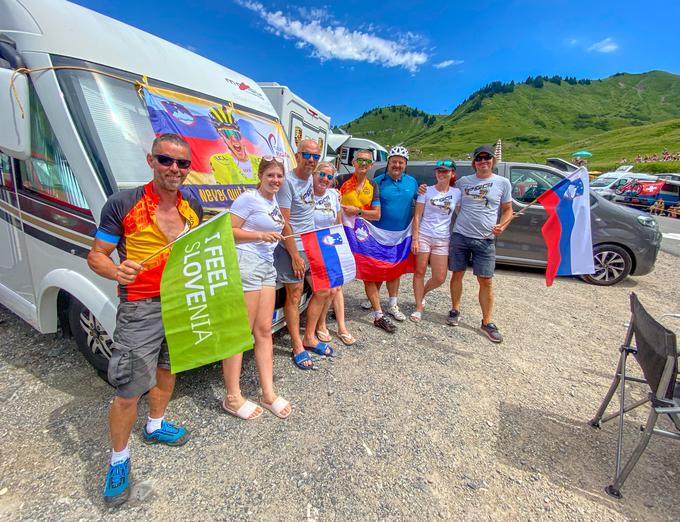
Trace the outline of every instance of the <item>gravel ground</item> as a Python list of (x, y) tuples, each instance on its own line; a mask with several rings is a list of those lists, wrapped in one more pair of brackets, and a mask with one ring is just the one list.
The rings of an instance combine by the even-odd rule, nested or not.
[[(421, 324), (404, 323), (394, 337), (372, 328), (369, 314), (358, 308), (364, 292), (359, 282), (346, 287), (349, 326), (361, 342), (334, 359), (320, 361), (321, 371), (301, 372), (290, 363), (287, 335), (275, 336), (277, 389), (295, 405), (292, 417), (284, 422), (268, 414), (248, 424), (220, 413), (217, 402), (223, 395), (219, 365), (181, 375), (169, 412), (170, 419), (181, 421), (193, 431), (193, 440), (183, 448), (145, 447), (138, 436), (139, 422), (131, 442), (135, 482), (134, 499), (120, 510), (108, 511), (100, 498), (109, 457), (106, 425), (111, 389), (91, 371), (71, 340), (54, 335), (41, 335), (0, 306), (0, 519), (140, 519), (373, 520), (377, 519), (680, 520), (680, 444), (655, 437), (624, 487), (624, 500), (614, 501), (602, 491), (612, 476), (616, 431), (614, 423), (596, 431), (587, 425), (611, 381), (628, 314), (627, 294), (634, 290), (655, 316), (680, 303), (679, 259), (661, 252), (654, 274), (630, 279), (613, 288), (599, 288), (571, 279), (560, 279), (548, 290), (541, 273), (502, 268), (496, 275), (496, 321), (507, 340), (500, 346), (493, 345), (476, 330), (480, 319), (474, 278), (466, 274), (461, 326), (453, 328), (443, 325), (449, 305), (448, 287), (433, 292)], [(253, 358), (246, 357), (243, 394), (258, 396)], [(627, 450), (637, 441), (636, 428), (645, 418), (643, 411), (627, 416)], [(413, 311), (409, 276), (402, 281), (402, 310)], [(139, 413), (147, 413), (144, 400)]]

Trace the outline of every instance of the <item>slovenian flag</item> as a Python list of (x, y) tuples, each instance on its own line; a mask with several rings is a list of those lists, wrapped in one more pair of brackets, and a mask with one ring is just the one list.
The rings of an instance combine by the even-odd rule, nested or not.
[(215, 154), (227, 152), (227, 148), (212, 124), (208, 115), (208, 111), (214, 104), (191, 96), (152, 87), (144, 87), (143, 93), (150, 121), (156, 136), (166, 133), (173, 133), (181, 136), (190, 144), (192, 156), (192, 171), (207, 173), (213, 172), (210, 166), (210, 157)]
[(342, 225), (336, 225), (328, 228), (302, 233), (300, 237), (309, 262), (313, 291), (321, 290), (338, 287), (355, 279), (356, 275), (356, 269), (354, 259)]
[(542, 204), (548, 214), (548, 218), (542, 228), (542, 232), (547, 248), (546, 286), (551, 286), (555, 276), (563, 276), (594, 273), (594, 268), (590, 214), (589, 176), (585, 167), (580, 167), (536, 199)]
[(414, 271), (414, 257), (411, 253), (412, 236), (410, 224), (405, 230), (397, 231), (389, 231), (378, 228), (362, 218), (343, 216), (343, 222), (345, 230), (356, 264), (357, 280), (381, 282), (393, 280), (405, 273), (410, 273)]

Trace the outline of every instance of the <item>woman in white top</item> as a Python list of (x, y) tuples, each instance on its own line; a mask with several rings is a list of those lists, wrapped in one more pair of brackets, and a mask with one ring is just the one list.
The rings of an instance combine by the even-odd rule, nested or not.
[[(336, 172), (334, 167), (328, 162), (319, 162), (313, 173), (313, 183), (315, 207), (314, 213), (315, 227), (317, 229), (329, 227), (342, 222), (342, 211), (338, 192), (333, 188)], [(345, 323), (344, 298), (341, 287), (337, 287), (330, 290), (330, 295), (325, 304), (317, 324), (316, 335), (321, 342), (330, 342), (332, 339), (326, 323), (327, 312), (332, 301), (338, 328), (338, 336), (345, 345), (352, 345), (357, 341), (348, 330)]]
[(257, 189), (244, 192), (234, 201), (230, 209), (233, 232), (249, 321), (254, 340), (254, 351), (262, 392), (260, 406), (242, 397), (240, 390), (240, 381), (242, 354), (237, 354), (223, 361), (223, 374), (227, 395), (221, 406), (226, 412), (245, 420), (259, 418), (265, 407), (278, 417), (285, 418), (291, 414), (291, 406), (288, 401), (276, 395), (273, 384), (273, 364), (272, 319), (275, 305), (276, 271), (273, 265), (273, 252), (278, 241), (283, 239), (282, 234), (284, 219), (274, 196), (280, 188), (284, 180), (284, 163), (277, 157), (263, 157), (259, 165)]
[[(424, 194), (418, 196), (415, 208), (412, 230), (412, 251), (416, 258), (416, 265), (413, 280), (413, 287), (416, 304), (416, 311), (411, 314), (410, 318), (414, 323), (421, 320), (424, 307), (423, 303), (425, 295), (432, 290), (440, 286), (446, 280), (447, 272), (449, 241), (450, 234), (449, 230), (453, 213), (460, 204), (461, 195), (459, 190), (451, 186), (455, 180), (455, 163), (450, 160), (436, 161), (435, 170), (436, 184), (427, 188)], [(431, 277), (425, 284), (424, 279), (429, 261), (431, 268)]]

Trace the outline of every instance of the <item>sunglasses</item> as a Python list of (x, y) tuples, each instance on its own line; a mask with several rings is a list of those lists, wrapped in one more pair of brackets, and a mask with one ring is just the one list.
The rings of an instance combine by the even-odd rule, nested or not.
[(493, 156), (486, 154), (480, 154), (475, 157), (475, 161), (491, 161), (493, 158)]
[(266, 155), (267, 156), (262, 156), (261, 159), (269, 162), (274, 161), (275, 161), (281, 164), (284, 164), (284, 160), (283, 159), (276, 156)]
[(238, 131), (229, 129), (225, 129), (221, 131), (223, 132), (222, 133), (225, 137), (228, 140), (234, 137), (238, 140), (241, 140), (241, 133)]
[(166, 155), (160, 154), (153, 154), (154, 158), (163, 166), (168, 167), (172, 166), (173, 163), (176, 163), (178, 168), (183, 170), (191, 168), (191, 160), (185, 159), (177, 159)]
[(313, 158), (315, 162), (320, 160), (321, 156), (320, 154), (313, 154), (309, 152), (301, 152), (302, 157), (306, 160)]
[(370, 165), (373, 163), (373, 159), (358, 158), (354, 161), (356, 161), (358, 165)]
[(441, 160), (436, 162), (436, 167), (442, 167), (450, 169), (455, 169), (455, 166), (453, 161), (449, 160)]
[(332, 174), (328, 174), (322, 171), (321, 170), (318, 174), (320, 178), (325, 178), (329, 180), (327, 181), (331, 181), (334, 179), (334, 175)]

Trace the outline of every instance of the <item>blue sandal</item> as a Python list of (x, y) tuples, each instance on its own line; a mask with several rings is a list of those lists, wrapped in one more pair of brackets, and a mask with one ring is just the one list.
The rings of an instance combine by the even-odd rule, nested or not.
[[(309, 353), (305, 350), (296, 355), (294, 353), (292, 356), (294, 364), (300, 369), (305, 370), (314, 370), (318, 369), (314, 364), (312, 359)], [(307, 361), (313, 362), (311, 365), (304, 365), (303, 363)]]
[(323, 342), (319, 342), (315, 347), (303, 346), (304, 349), (312, 352), (318, 355), (328, 357), (335, 357), (335, 353), (332, 347), (327, 343)]

